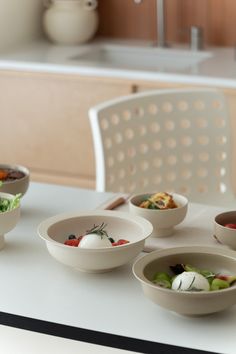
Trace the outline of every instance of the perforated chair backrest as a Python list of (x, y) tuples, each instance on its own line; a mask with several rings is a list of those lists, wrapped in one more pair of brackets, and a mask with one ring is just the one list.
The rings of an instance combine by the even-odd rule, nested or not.
[(230, 178), (230, 132), (228, 114), (224, 96), (220, 91), (209, 89), (176, 89), (172, 90), (160, 90), (138, 93), (116, 99), (99, 105), (90, 109), (89, 114), (93, 137), (96, 163), (96, 191), (108, 191), (134, 193), (165, 191), (180, 193), (186, 195), (191, 201), (213, 203), (221, 198), (231, 200), (233, 195)]

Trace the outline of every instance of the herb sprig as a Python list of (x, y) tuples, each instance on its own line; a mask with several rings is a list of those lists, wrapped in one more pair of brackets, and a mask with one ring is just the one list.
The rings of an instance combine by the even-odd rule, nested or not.
[(149, 201), (150, 204), (148, 208), (151, 209), (162, 209), (165, 207), (165, 203), (162, 200), (154, 201), (152, 199), (148, 198), (147, 201)]
[(105, 229), (107, 226), (107, 224), (103, 223), (100, 225), (96, 225), (94, 224), (93, 228), (90, 228), (92, 229), (86, 231), (86, 234), (96, 234), (100, 236), (102, 240), (103, 237), (108, 237), (107, 231)]

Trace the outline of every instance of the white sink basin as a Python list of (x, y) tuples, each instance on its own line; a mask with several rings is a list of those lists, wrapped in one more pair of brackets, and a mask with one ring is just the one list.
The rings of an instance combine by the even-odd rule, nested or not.
[(194, 51), (168, 48), (148, 47), (132, 47), (117, 45), (97, 45), (93, 47), (85, 48), (83, 52), (70, 58), (73, 62), (77, 62), (81, 65), (95, 65), (101, 67), (112, 67), (128, 69), (149, 70), (163, 70), (161, 71), (170, 70), (184, 70), (195, 66), (212, 56), (212, 52), (200, 51)]

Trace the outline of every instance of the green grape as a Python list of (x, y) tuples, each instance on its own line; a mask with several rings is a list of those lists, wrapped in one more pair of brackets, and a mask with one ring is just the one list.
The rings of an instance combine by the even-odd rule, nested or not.
[(211, 290), (218, 290), (228, 288), (230, 285), (227, 281), (215, 278), (212, 282), (211, 285)]
[(158, 285), (165, 288), (171, 288), (171, 278), (167, 273), (163, 272), (159, 272), (154, 275), (153, 282)]

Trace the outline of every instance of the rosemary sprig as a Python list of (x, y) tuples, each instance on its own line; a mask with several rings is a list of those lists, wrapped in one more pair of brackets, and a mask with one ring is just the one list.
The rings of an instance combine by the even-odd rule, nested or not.
[(90, 228), (92, 229), (86, 231), (86, 234), (96, 234), (101, 237), (101, 239), (104, 237), (108, 237), (107, 231), (105, 229), (107, 226), (107, 224), (103, 223), (100, 225), (96, 225), (94, 224), (93, 228)]
[(182, 281), (181, 279), (178, 287), (177, 290), (180, 290), (182, 285)]
[(195, 276), (194, 276), (190, 285), (189, 284), (189, 289), (188, 287), (187, 291), (191, 290), (193, 284), (196, 278)]

